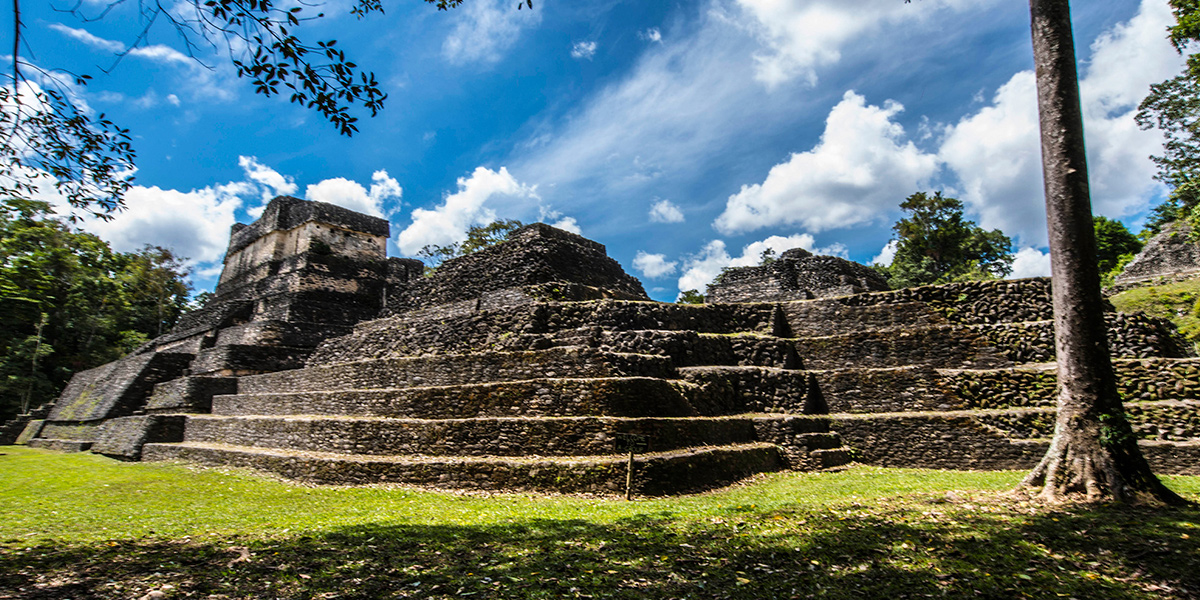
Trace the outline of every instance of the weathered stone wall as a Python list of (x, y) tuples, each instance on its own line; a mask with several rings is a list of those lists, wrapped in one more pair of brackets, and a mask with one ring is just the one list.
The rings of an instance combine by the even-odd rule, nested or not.
[(47, 419), (52, 422), (70, 422), (91, 421), (128, 415), (138, 408), (155, 384), (178, 377), (193, 359), (192, 355), (165, 353), (151, 353), (130, 356), (99, 367), (78, 373), (72, 379), (56, 403)]
[(467, 419), (333, 419), (303, 416), (269, 417), (258, 416), (244, 417), (195, 416), (189, 418), (185, 443), (216, 443), (293, 450), (372, 455), (464, 456), (579, 456), (616, 454), (620, 452), (617, 436), (621, 434), (642, 435), (646, 441), (645, 452), (661, 452), (696, 446), (750, 443), (755, 440), (754, 424), (747, 418), (696, 418), (669, 420), (658, 418), (563, 417), (549, 419), (490, 417)]
[(96, 443), (91, 448), (93, 452), (125, 460), (136, 460), (140, 458), (142, 449), (146, 443), (180, 442), (184, 439), (185, 418), (181, 415), (139, 415), (108, 420), (99, 427)]
[(244, 377), (239, 380), (238, 389), (241, 394), (272, 393), (284, 390), (317, 390), (376, 389), (438, 385), (451, 385), (564, 377), (578, 378), (642, 376), (670, 378), (674, 370), (667, 358), (647, 355), (612, 353), (577, 347), (564, 347), (541, 351), (499, 352), (465, 355), (437, 355), (357, 361)]
[(473, 300), (492, 292), (554, 282), (571, 283), (595, 287), (618, 299), (649, 300), (637, 279), (625, 273), (619, 264), (607, 256), (603, 245), (541, 223), (535, 223), (514, 231), (506, 241), (471, 254), (446, 261), (430, 277), (412, 278), (402, 283), (397, 280), (388, 290), (387, 308), (392, 314), (465, 300)]
[(1193, 239), (1194, 233), (1191, 227), (1185, 223), (1177, 221), (1166, 226), (1144, 246), (1142, 250), (1123, 270), (1115, 279), (1114, 284), (1127, 285), (1138, 281), (1160, 277), (1170, 277), (1200, 271), (1200, 243)]
[(353, 389), (322, 391), (286, 391), (217, 396), (213, 400), (213, 414), (231, 416), (254, 415), (329, 415), (423, 419), (438, 419), (490, 417), (556, 417), (584, 415), (619, 417), (683, 417), (701, 414), (728, 414), (720, 412), (705, 413), (693, 406), (689, 399), (693, 390), (686, 386), (650, 377), (613, 377), (589, 379), (535, 379), (468, 384), (382, 389)]
[(957, 324), (878, 331), (865, 330), (855, 333), (813, 338), (802, 338), (796, 343), (802, 364), (809, 369), (866, 368), (881, 368), (920, 365), (943, 367), (972, 367), (981, 368), (1007, 366), (1010, 362), (975, 331)]
[[(529, 459), (525, 460), (474, 458), (431, 458), (401, 462), (386, 460), (366, 461), (335, 454), (312, 454), (301, 456), (279, 453), (258, 453), (234, 449), (149, 444), (143, 449), (144, 456), (152, 460), (182, 459), (209, 465), (234, 465), (270, 471), (289, 478), (320, 483), (367, 484), (394, 482), (452, 489), (565, 492), (570, 493), (615, 493), (624, 489), (626, 466), (624, 456), (592, 457), (569, 460)], [(699, 490), (739, 480), (758, 472), (776, 470), (784, 463), (778, 447), (768, 444), (725, 448), (708, 448), (688, 453), (641, 456), (636, 458), (633, 489), (637, 494), (657, 495)]]
[(875, 270), (863, 265), (834, 256), (815, 256), (805, 250), (797, 248), (783, 252), (780, 258), (766, 265), (726, 269), (707, 289), (706, 303), (785, 301), (840, 296), (889, 289), (886, 282)]
[(1048, 442), (1013, 440), (1000, 431), (983, 423), (974, 415), (967, 413), (911, 413), (901, 414), (874, 415), (869, 417), (832, 415), (831, 428), (842, 436), (848, 446), (854, 449), (856, 460), (868, 464), (892, 467), (999, 470), (1032, 468), (1047, 450)]
[(225, 264), (216, 295), (220, 296), (229, 283), (240, 278), (248, 271), (267, 263), (302, 253), (335, 254), (364, 260), (383, 259), (386, 254), (386, 243), (390, 228), (387, 220), (355, 212), (332, 204), (306, 201), (291, 197), (279, 196), (269, 202), (261, 217), (249, 225), (234, 224), (226, 253)]

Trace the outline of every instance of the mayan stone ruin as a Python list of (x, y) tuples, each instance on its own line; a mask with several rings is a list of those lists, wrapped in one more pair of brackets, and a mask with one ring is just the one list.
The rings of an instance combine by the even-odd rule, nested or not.
[[(637, 435), (633, 488), (640, 494), (671, 494), (712, 488), (765, 471), (829, 469), (855, 461), (872, 465), (961, 469), (1030, 469), (1046, 451), (1054, 424), (1054, 345), (1048, 279), (975, 282), (887, 291), (871, 270), (848, 261), (791, 250), (771, 265), (731, 271), (708, 291), (708, 305), (657, 303), (595, 242), (539, 223), (519, 229), (506, 242), (447, 262), (427, 277), (420, 262), (386, 257), (387, 222), (333, 206), (283, 197), (273, 200), (256, 223), (234, 226), (220, 284), (206, 306), (124, 359), (76, 375), (60, 398), (20, 421), (20, 443), (60, 450), (88, 450), (128, 460), (171, 460), (250, 467), (309, 482), (337, 484), (400, 483), (456, 489), (613, 493), (624, 490), (629, 439)], [(1159, 473), (1200, 474), (1200, 365), (1167, 322), (1145, 316), (1111, 313), (1107, 322), (1128, 413), (1147, 458)]]

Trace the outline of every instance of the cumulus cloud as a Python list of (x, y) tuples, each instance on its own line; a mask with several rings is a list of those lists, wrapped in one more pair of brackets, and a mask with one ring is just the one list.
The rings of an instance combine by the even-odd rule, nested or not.
[(291, 195), (296, 193), (298, 187), (290, 177), (282, 175), (273, 169), (258, 162), (257, 157), (251, 156), (239, 156), (238, 163), (245, 173), (248, 179), (262, 186), (261, 199), (265, 202), (278, 195)]
[(643, 251), (639, 251), (633, 261), (633, 267), (639, 271), (643, 276), (652, 279), (660, 278), (675, 273), (677, 269), (677, 261), (667, 261), (665, 255), (661, 254), (650, 254)]
[(872, 259), (870, 264), (875, 265), (890, 266), (894, 259), (898, 248), (898, 242), (895, 240), (890, 240), (881, 250), (879, 254)]
[(595, 55), (597, 48), (597, 43), (594, 41), (583, 41), (573, 44), (570, 54), (574, 59), (584, 59), (591, 60)]
[(503, 0), (475, 0), (452, 12), (451, 16), (458, 21), (452, 33), (443, 42), (443, 56), (452, 64), (493, 63), (499, 61), (505, 51), (517, 41), (523, 28), (535, 25), (540, 22), (542, 11), (514, 10), (508, 2)]
[[(1162, 152), (1159, 132), (1139, 130), (1133, 119), (1137, 104), (1148, 92), (1150, 84), (1175, 76), (1184, 64), (1162, 33), (1174, 21), (1165, 0), (1144, 0), (1134, 18), (1100, 35), (1091, 47), (1091, 56), (1080, 82), (1087, 137), (1089, 175), (1093, 206), (1100, 214), (1127, 215), (1142, 209), (1161, 188), (1152, 178), (1156, 168), (1147, 156)], [(1028, 246), (1043, 246), (1046, 238), (1035, 80), (1032, 71), (1019, 72), (997, 90), (991, 102), (947, 128), (939, 154), (961, 183), (961, 197), (979, 216), (980, 225), (988, 229), (999, 228)]]
[(1015, 254), (1011, 272), (1009, 278), (1014, 279), (1018, 278), (1050, 276), (1051, 272), (1050, 255), (1034, 248), (1024, 247)]
[(650, 28), (638, 32), (639, 37), (644, 40), (654, 43), (662, 43), (662, 35), (660, 29), (656, 28)]
[(656, 278), (663, 277), (673, 274), (676, 270), (677, 263), (676, 260), (667, 260), (666, 254), (652, 254), (641, 251), (637, 251), (637, 255), (634, 259), (634, 268), (644, 276), (656, 281)]
[(853, 226), (877, 220), (896, 204), (896, 190), (920, 189), (938, 169), (937, 156), (920, 151), (911, 141), (905, 141), (903, 128), (891, 120), (904, 106), (890, 100), (881, 107), (867, 104), (863, 96), (848, 90), (827, 117), (825, 129), (818, 144), (810, 151), (792, 154), (789, 160), (772, 168), (763, 183), (746, 186), (728, 199), (725, 210), (714, 222), (716, 229), (727, 234), (746, 232), (769, 226), (798, 225), (812, 232)]
[(886, 27), (909, 26), (914, 22), (938, 17), (938, 12), (970, 5), (978, 8), (979, 2), (967, 0), (929, 0), (916, 7), (899, 2), (866, 2), (862, 0), (797, 0), (786, 2), (775, 0), (737, 0), (738, 5), (753, 19), (764, 47), (755, 57), (757, 79), (770, 87), (798, 77), (813, 85), (817, 81), (817, 68), (837, 63), (841, 58), (842, 48), (852, 43), (861, 44), (872, 37), (867, 35)]
[(653, 222), (664, 223), (682, 223), (685, 219), (684, 215), (678, 206), (666, 199), (661, 199), (653, 204), (649, 213), (650, 220)]
[(550, 224), (553, 226), (578, 235), (582, 234), (582, 230), (574, 217), (564, 217)]
[(760, 265), (763, 252), (769, 249), (777, 256), (792, 248), (803, 248), (818, 254), (846, 256), (847, 252), (844, 246), (836, 244), (823, 248), (814, 248), (815, 240), (811, 234), (797, 234), (789, 236), (773, 236), (745, 245), (739, 257), (730, 256), (724, 240), (711, 240), (699, 253), (684, 258), (683, 272), (677, 285), (681, 291), (694, 289), (702, 292), (724, 268)]
[(484, 225), (496, 219), (496, 212), (485, 205), (489, 200), (499, 197), (513, 197), (529, 199), (537, 199), (536, 186), (528, 186), (519, 182), (503, 167), (496, 171), (480, 166), (469, 177), (457, 179), (458, 191), (445, 196), (443, 203), (433, 209), (416, 208), (412, 211), (413, 222), (398, 235), (397, 245), (405, 255), (414, 256), (426, 245), (447, 245), (465, 240), (467, 229), (473, 225)]
[(176, 253), (189, 259), (190, 264), (201, 266), (221, 260), (227, 245), (231, 226), (236, 222), (235, 211), (242, 206), (245, 198), (258, 192), (258, 187), (249, 182), (241, 181), (211, 186), (186, 192), (156, 187), (134, 186), (125, 193), (126, 211), (115, 214), (112, 220), (85, 219), (84, 228), (98, 235), (119, 251), (131, 251), (148, 244), (171, 248)]
[[(398, 182), (389, 176), (385, 170), (380, 170), (373, 173), (371, 186), (369, 190), (357, 182), (338, 177), (324, 180), (318, 183), (307, 186), (305, 194), (306, 199), (334, 204), (359, 212), (379, 217), (386, 217), (399, 209), (399, 200), (402, 195), (402, 190)], [(385, 208), (385, 202), (397, 201)]]

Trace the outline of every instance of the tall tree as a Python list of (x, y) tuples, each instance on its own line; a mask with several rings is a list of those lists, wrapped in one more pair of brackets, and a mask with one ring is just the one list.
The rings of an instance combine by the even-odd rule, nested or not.
[(1077, 491), (1091, 499), (1112, 498), (1128, 502), (1146, 497), (1169, 503), (1184, 502), (1157, 479), (1142, 454), (1131, 427), (1125, 417), (1108, 348), (1088, 184), (1082, 116), (1068, 0), (1030, 0), (1032, 33), (1036, 73), (1046, 205), (1051, 258), (1058, 380), (1056, 432), (1046, 455), (1020, 485), (1024, 487), (1041, 487), (1040, 497), (1053, 500)]
[(1127, 260), (1142, 249), (1143, 243), (1122, 222), (1097, 215), (1093, 219), (1097, 248), (1097, 264), (1102, 276), (1117, 267), (1123, 260)]
[(896, 253), (890, 266), (879, 269), (887, 276), (892, 287), (899, 288), (969, 279), (1003, 277), (1012, 271), (1011, 240), (999, 230), (986, 231), (964, 217), (962, 203), (957, 199), (946, 197), (939, 192), (930, 195), (923, 192), (917, 192), (908, 197), (899, 207), (907, 214), (894, 225)]
[(188, 289), (181, 261), (163, 249), (150, 247), (134, 253), (117, 253), (96, 236), (80, 232), (52, 216), (46, 203), (18, 203), (19, 210), (0, 210), (0, 314), (5, 316), (0, 322), (0, 422), (29, 406), (41, 403), (57, 395), (73, 373), (114, 360), (172, 326), (184, 310)]

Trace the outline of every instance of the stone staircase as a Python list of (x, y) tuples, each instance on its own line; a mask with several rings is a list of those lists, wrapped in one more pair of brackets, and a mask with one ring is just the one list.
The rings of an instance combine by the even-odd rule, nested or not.
[(700, 307), (624, 301), (537, 304), (447, 317), (435, 314), (404, 315), (361, 324), (352, 335), (330, 340), (316, 350), (307, 368), (238, 378), (238, 393), (213, 396), (211, 414), (186, 416), (182, 442), (145, 444), (141, 453), (144, 460), (181, 459), (205, 464), (249, 466), (313, 482), (353, 484), (395, 482), (463, 489), (611, 493), (624, 490), (628, 457), (624, 443), (631, 435), (644, 441), (635, 452), (633, 488), (640, 494), (664, 494), (705, 489), (781, 468), (816, 469), (840, 466), (850, 461), (850, 452), (819, 414), (824, 405), (809, 398), (810, 386), (793, 338), (776, 335), (786, 329), (774, 304)]
[[(855, 451), (856, 460), (885, 466), (966, 469), (1029, 469), (1044, 455), (1054, 430), (1056, 388), (1049, 280), (1037, 279), (936, 286), (781, 304), (797, 336), (797, 351), (829, 411), (833, 427)], [(1189, 357), (1173, 331), (1163, 322), (1144, 315), (1108, 314), (1109, 339), (1126, 411), (1150, 463), (1159, 473), (1200, 474), (1200, 360)]]

